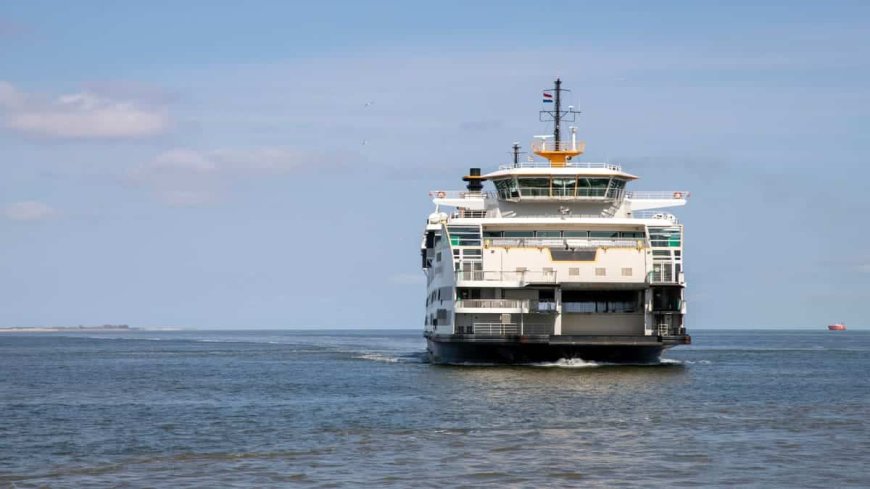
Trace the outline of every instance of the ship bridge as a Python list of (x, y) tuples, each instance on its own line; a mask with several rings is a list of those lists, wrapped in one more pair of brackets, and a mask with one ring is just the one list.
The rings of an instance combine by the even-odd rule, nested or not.
[(552, 166), (550, 162), (531, 161), (502, 166), (497, 170), (482, 177), (492, 182), (496, 189), (496, 195), (499, 200), (515, 202), (526, 201), (549, 201), (553, 200), (564, 201), (597, 202), (622, 199), (627, 182), (637, 179), (637, 177), (623, 171), (619, 165), (607, 163), (579, 162), (568, 161), (558, 166)]

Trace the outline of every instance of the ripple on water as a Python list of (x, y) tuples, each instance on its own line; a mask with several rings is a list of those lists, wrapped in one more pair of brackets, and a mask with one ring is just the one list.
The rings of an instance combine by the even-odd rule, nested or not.
[(310, 334), (230, 332), (159, 333), (160, 341), (111, 341), (74, 337), (0, 337), (0, 486), (31, 487), (152, 486), (181, 487), (221, 486), (402, 487), (425, 485), (484, 487), (678, 487), (870, 487), (864, 454), (870, 449), (870, 387), (866, 376), (870, 335), (837, 336), (696, 333), (692, 347), (674, 348), (658, 366), (623, 366), (572, 361), (522, 366), (440, 368), (424, 364), (425, 344), (419, 334), (353, 333)]

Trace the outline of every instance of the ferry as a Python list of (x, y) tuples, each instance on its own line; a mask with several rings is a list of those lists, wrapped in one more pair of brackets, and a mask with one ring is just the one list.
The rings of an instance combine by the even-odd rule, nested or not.
[(577, 126), (569, 126), (569, 137), (562, 137), (562, 123), (575, 122), (579, 111), (562, 103), (566, 90), (557, 78), (552, 89), (544, 90), (541, 121), (552, 121), (552, 134), (535, 136), (530, 148), (536, 157), (521, 158), (520, 144), (513, 143), (513, 161), (487, 174), (473, 167), (464, 178), (465, 190), (436, 190), (429, 193), (435, 209), (428, 217), (421, 244), (421, 257), (427, 285), (424, 331), (430, 362), (448, 364), (518, 364), (578, 360), (590, 362), (642, 364), (658, 363), (665, 348), (692, 343), (685, 326), (686, 315), (683, 225), (667, 209), (684, 206), (690, 195), (686, 190), (647, 192), (628, 190), (628, 185), (639, 178), (616, 164), (579, 161), (586, 144), (577, 139)]
[(845, 325), (841, 323), (837, 323), (829, 325), (828, 326), (828, 330), (833, 331), (844, 331), (847, 329)]

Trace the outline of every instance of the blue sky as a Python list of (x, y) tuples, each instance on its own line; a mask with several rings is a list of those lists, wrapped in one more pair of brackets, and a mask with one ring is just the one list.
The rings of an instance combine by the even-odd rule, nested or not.
[(642, 178), (633, 188), (647, 190), (691, 189), (690, 205), (678, 213), (685, 227), (690, 328), (817, 328), (835, 320), (867, 327), (864, 305), (870, 297), (870, 199), (867, 195), (870, 116), (870, 4), (863, 2), (245, 2), (32, 2), (0, 2), (0, 326), (123, 323), (147, 327), (248, 328), (420, 327), (425, 291), (418, 265), (419, 234), (430, 209), (428, 190), (457, 188), (468, 166), (491, 168), (507, 160), (510, 144), (545, 130), (537, 119), (540, 91), (560, 75), (583, 113), (579, 131), (587, 143), (587, 160), (614, 160)]

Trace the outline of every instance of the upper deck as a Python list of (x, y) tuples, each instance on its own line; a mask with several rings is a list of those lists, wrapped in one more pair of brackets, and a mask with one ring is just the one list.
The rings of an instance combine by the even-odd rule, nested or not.
[[(635, 192), (626, 190), (627, 184), (639, 178), (625, 171), (619, 164), (608, 162), (589, 162), (576, 160), (585, 150), (585, 143), (577, 140), (577, 127), (570, 126), (570, 140), (561, 140), (560, 123), (567, 118), (571, 120), (579, 113), (569, 106), (567, 111), (560, 109), (560, 80), (556, 80), (554, 92), (555, 110), (541, 110), (542, 121), (553, 119), (553, 134), (536, 136), (531, 145), (532, 152), (545, 160), (520, 161), (520, 143), (513, 144), (513, 163), (499, 166), (497, 170), (482, 175), (479, 168), (473, 168), (463, 179), (467, 184), (467, 191), (455, 192), (437, 190), (430, 193), (436, 206), (436, 213), (440, 213), (440, 206), (454, 207), (457, 211), (449, 219), (553, 218), (566, 219), (589, 218), (593, 219), (634, 218), (637, 212), (685, 205), (689, 193), (681, 190), (662, 192)], [(491, 181), (496, 192), (484, 192), (485, 181)]]
[(499, 166), (497, 170), (483, 176), (487, 181), (511, 176), (532, 175), (571, 176), (616, 176), (627, 180), (635, 180), (639, 178), (622, 170), (621, 165), (602, 162), (568, 161), (564, 166), (554, 167), (547, 161), (532, 160)]

